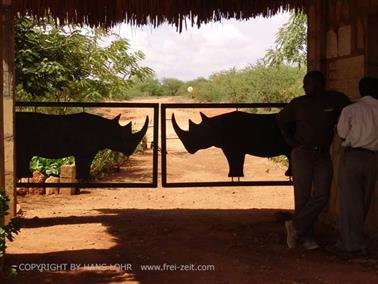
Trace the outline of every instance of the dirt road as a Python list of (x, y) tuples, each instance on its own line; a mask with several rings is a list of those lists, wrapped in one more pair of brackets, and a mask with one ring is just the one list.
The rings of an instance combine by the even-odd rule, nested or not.
[[(154, 189), (104, 189), (82, 190), (82, 194), (74, 196), (30, 196), (18, 198), (24, 212), (24, 228), (14, 242), (9, 242), (7, 264), (18, 268), (18, 276), (7, 283), (127, 283), (276, 283), (378, 283), (378, 264), (373, 260), (363, 263), (342, 261), (321, 251), (308, 252), (300, 248), (292, 250), (286, 249), (283, 225), (276, 217), (276, 212), (293, 208), (292, 187), (195, 188), (167, 189), (160, 188)], [(170, 181), (228, 180), (226, 160), (219, 150), (213, 148), (194, 155), (186, 154), (180, 141), (171, 138), (168, 142), (168, 169)], [(245, 166), (246, 180), (283, 180), (285, 168), (265, 159), (248, 157)], [(132, 168), (123, 168), (120, 173), (105, 178), (112, 181), (131, 180), (148, 181), (150, 177), (152, 153), (149, 149), (145, 153), (131, 157)], [(197, 110), (175, 110), (176, 117), (183, 128), (187, 127), (187, 117), (193, 117), (195, 122), (201, 121)], [(126, 123), (131, 117), (139, 128), (147, 112), (132, 110), (123, 116)], [(333, 239), (334, 234), (325, 227), (319, 227), (319, 240), (323, 245)], [(113, 117), (119, 110), (104, 110), (103, 115)], [(172, 102), (183, 99), (162, 98), (159, 102)], [(220, 110), (207, 110), (207, 115), (216, 115)], [(168, 126), (168, 137), (174, 138), (174, 131)], [(151, 98), (138, 101), (151, 102)], [(147, 133), (150, 141), (152, 129)]]

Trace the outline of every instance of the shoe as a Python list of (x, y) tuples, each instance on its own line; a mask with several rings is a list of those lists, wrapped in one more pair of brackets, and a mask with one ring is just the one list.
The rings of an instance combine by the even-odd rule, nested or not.
[(302, 246), (307, 250), (315, 250), (320, 248), (319, 244), (312, 240), (305, 240), (304, 242), (303, 240)]
[(293, 225), (293, 221), (291, 220), (285, 222), (285, 226), (287, 234), (287, 244), (290, 249), (295, 248), (297, 243), (297, 233)]

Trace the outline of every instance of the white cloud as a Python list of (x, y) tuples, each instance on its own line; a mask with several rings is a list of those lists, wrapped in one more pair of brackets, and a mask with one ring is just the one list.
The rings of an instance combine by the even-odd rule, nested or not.
[(221, 22), (204, 24), (199, 30), (195, 27), (189, 27), (181, 33), (177, 32), (175, 27), (165, 24), (155, 29), (148, 27), (137, 28), (122, 24), (114, 28), (114, 32), (130, 40), (132, 50), (140, 50), (144, 52), (147, 58), (141, 63), (154, 69), (158, 78), (169, 77), (185, 80), (190, 80), (201, 76), (206, 78), (213, 73), (232, 68), (242, 68), (254, 63), (264, 56), (266, 50), (274, 45), (275, 36), (278, 30), (289, 18), (289, 13), (283, 13), (267, 19), (261, 17), (247, 21), (225, 20)]

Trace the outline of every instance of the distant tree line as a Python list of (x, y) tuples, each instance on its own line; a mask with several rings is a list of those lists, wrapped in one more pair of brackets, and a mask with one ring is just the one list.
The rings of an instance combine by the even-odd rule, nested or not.
[[(305, 69), (286, 65), (272, 66), (267, 66), (260, 63), (241, 70), (233, 69), (212, 74), (208, 79), (202, 78), (185, 82), (174, 79), (164, 79), (160, 81), (155, 78), (150, 78), (135, 84), (128, 92), (128, 97), (161, 96), (190, 96), (200, 101), (244, 103), (251, 102), (286, 102), (293, 98), (302, 94), (302, 80), (305, 73)], [(190, 85), (193, 89), (191, 94), (187, 90)]]

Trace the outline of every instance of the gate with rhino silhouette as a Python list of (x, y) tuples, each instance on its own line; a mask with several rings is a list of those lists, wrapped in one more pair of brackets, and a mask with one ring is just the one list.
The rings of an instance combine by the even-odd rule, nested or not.
[[(85, 153), (90, 147), (96, 149), (95, 140), (100, 138), (101, 142), (97, 143), (97, 148), (106, 147), (107, 143), (114, 146), (115, 150), (123, 152), (127, 155), (132, 154), (142, 138), (147, 134), (152, 137), (151, 142), (152, 155), (151, 168), (151, 178), (148, 182), (149, 177), (144, 177), (135, 182), (125, 182), (121, 180), (114, 182), (92, 182), (86, 181), (76, 182), (38, 183), (27, 181), (17, 183), (17, 187), (59, 187), (102, 188), (116, 187), (133, 188), (156, 188), (158, 184), (158, 136), (159, 114), (159, 104), (153, 103), (123, 103), (111, 102), (107, 103), (71, 102), (60, 103), (56, 102), (16, 102), (16, 149), (17, 167), (16, 174), (18, 178), (22, 177), (30, 160), (29, 156), (35, 152), (45, 152), (53, 156), (57, 154), (40, 149), (40, 143), (45, 147), (49, 143), (55, 143), (54, 139), (61, 140), (62, 147), (56, 147), (52, 150), (58, 153), (78, 152), (70, 148), (78, 148)], [(140, 132), (132, 132), (132, 122), (124, 126), (120, 126), (119, 121), (124, 111), (137, 108), (146, 110), (146, 120)], [(75, 155), (76, 175), (87, 176), (88, 172), (88, 161), (78, 154), (79, 162), (83, 165), (78, 173), (78, 162)], [(36, 111), (45, 112), (53, 108), (58, 109), (57, 113), (65, 113), (67, 109), (79, 113), (68, 115), (51, 115), (41, 114)], [(42, 142), (41, 135), (46, 127), (50, 127), (48, 130), (50, 142)], [(103, 117), (110, 116), (109, 109), (117, 109), (120, 114), (110, 120)], [(109, 133), (120, 136), (116, 144), (105, 138)], [(125, 149), (121, 149), (132, 137), (134, 145)], [(63, 135), (70, 136), (73, 132), (79, 139), (73, 140)], [(20, 141), (26, 140), (25, 143), (17, 143), (18, 136)], [(50, 125), (55, 125), (56, 131), (52, 130)], [(92, 133), (96, 133), (94, 137), (86, 137)], [(60, 133), (58, 129), (64, 129), (64, 134)], [(91, 110), (97, 114), (90, 114)], [(64, 156), (53, 158), (63, 158)], [(22, 159), (23, 155), (27, 158)]]
[[(283, 186), (292, 185), (292, 181), (283, 176), (279, 179), (271, 180), (267, 179), (261, 180), (241, 180), (243, 174), (244, 158), (246, 154), (254, 155), (253, 150), (237, 151), (251, 144), (263, 147), (256, 150), (258, 156), (266, 157), (282, 154), (288, 154), (282, 145), (281, 137), (275, 136), (278, 130), (269, 128), (275, 126), (271, 116), (259, 114), (255, 115), (243, 111), (247, 109), (277, 110), (287, 105), (283, 103), (262, 103), (240, 104), (228, 103), (224, 104), (206, 103), (197, 104), (175, 103), (173, 104), (161, 104), (161, 172), (162, 186), (167, 188), (178, 187), (211, 187), (234, 186)], [(151, 181), (133, 182), (68, 182), (48, 183), (18, 182), (16, 187), (64, 187), (97, 188), (121, 187), (128, 188), (154, 188), (158, 186), (159, 118), (159, 103), (90, 103), (68, 102), (64, 103), (50, 102), (16, 102), (16, 109), (34, 112), (54, 108), (79, 110), (85, 113), (91, 109), (104, 109), (104, 117), (109, 109), (146, 109), (150, 120), (148, 131), (152, 137), (150, 145), (152, 149), (151, 176)], [(169, 141), (173, 140), (178, 140), (184, 147), (186, 151), (193, 154), (199, 150), (215, 146), (223, 151), (223, 156), (219, 159), (228, 162), (229, 171), (228, 175), (231, 181), (208, 181), (192, 181), (188, 180), (168, 181), (170, 163), (169, 162)], [(210, 117), (198, 111), (196, 116), (200, 115), (201, 123), (195, 123), (189, 120), (189, 131), (183, 130), (179, 124), (183, 124), (174, 115), (174, 109), (197, 110), (204, 110), (225, 109), (226, 113)], [(263, 118), (261, 122), (257, 122), (258, 131), (249, 125), (245, 126), (245, 121)], [(174, 133), (173, 137), (168, 137), (167, 130), (171, 127)], [(201, 141), (200, 137), (204, 132), (209, 140)], [(190, 172), (192, 168), (181, 168), (180, 172)], [(221, 131), (218, 133), (213, 132), (214, 128)], [(119, 121), (119, 116), (111, 120)], [(31, 141), (34, 133), (29, 133)], [(266, 136), (268, 134), (276, 133), (272, 136)], [(273, 148), (278, 152), (271, 152)], [(231, 126), (231, 130), (226, 128)], [(224, 168), (228, 168), (225, 163)], [(249, 133), (253, 135), (244, 135)]]
[[(191, 104), (181, 103), (161, 104), (161, 158), (162, 186), (170, 188), (175, 187), (207, 187), (240, 186), (283, 186), (292, 185), (292, 181), (287, 177), (283, 176), (277, 180), (240, 180), (243, 176), (244, 159), (246, 154), (256, 155), (262, 157), (271, 157), (283, 154), (290, 157), (290, 150), (283, 139), (276, 123), (274, 114), (251, 114), (242, 110), (249, 109), (278, 110), (284, 107), (286, 103), (258, 103), (240, 104), (226, 103), (222, 104), (210, 103)], [(228, 162), (229, 171), (228, 176), (232, 181), (194, 181), (182, 180), (173, 182), (168, 180), (174, 166), (180, 167), (180, 165), (169, 164), (170, 151), (168, 147), (169, 141), (179, 139), (187, 152), (193, 154), (199, 150), (215, 146), (223, 151), (223, 160)], [(200, 112), (200, 123), (195, 123), (190, 119), (185, 118), (189, 123), (189, 130), (183, 130), (179, 124), (174, 112), (175, 109), (184, 109), (188, 111), (192, 109), (203, 109), (208, 110), (213, 109), (225, 109), (234, 111), (210, 117)], [(174, 135), (169, 137), (167, 133), (169, 129)], [(193, 160), (193, 163), (199, 164), (202, 160)], [(191, 168), (187, 166), (186, 171), (191, 171)], [(215, 166), (209, 164), (208, 167)]]

